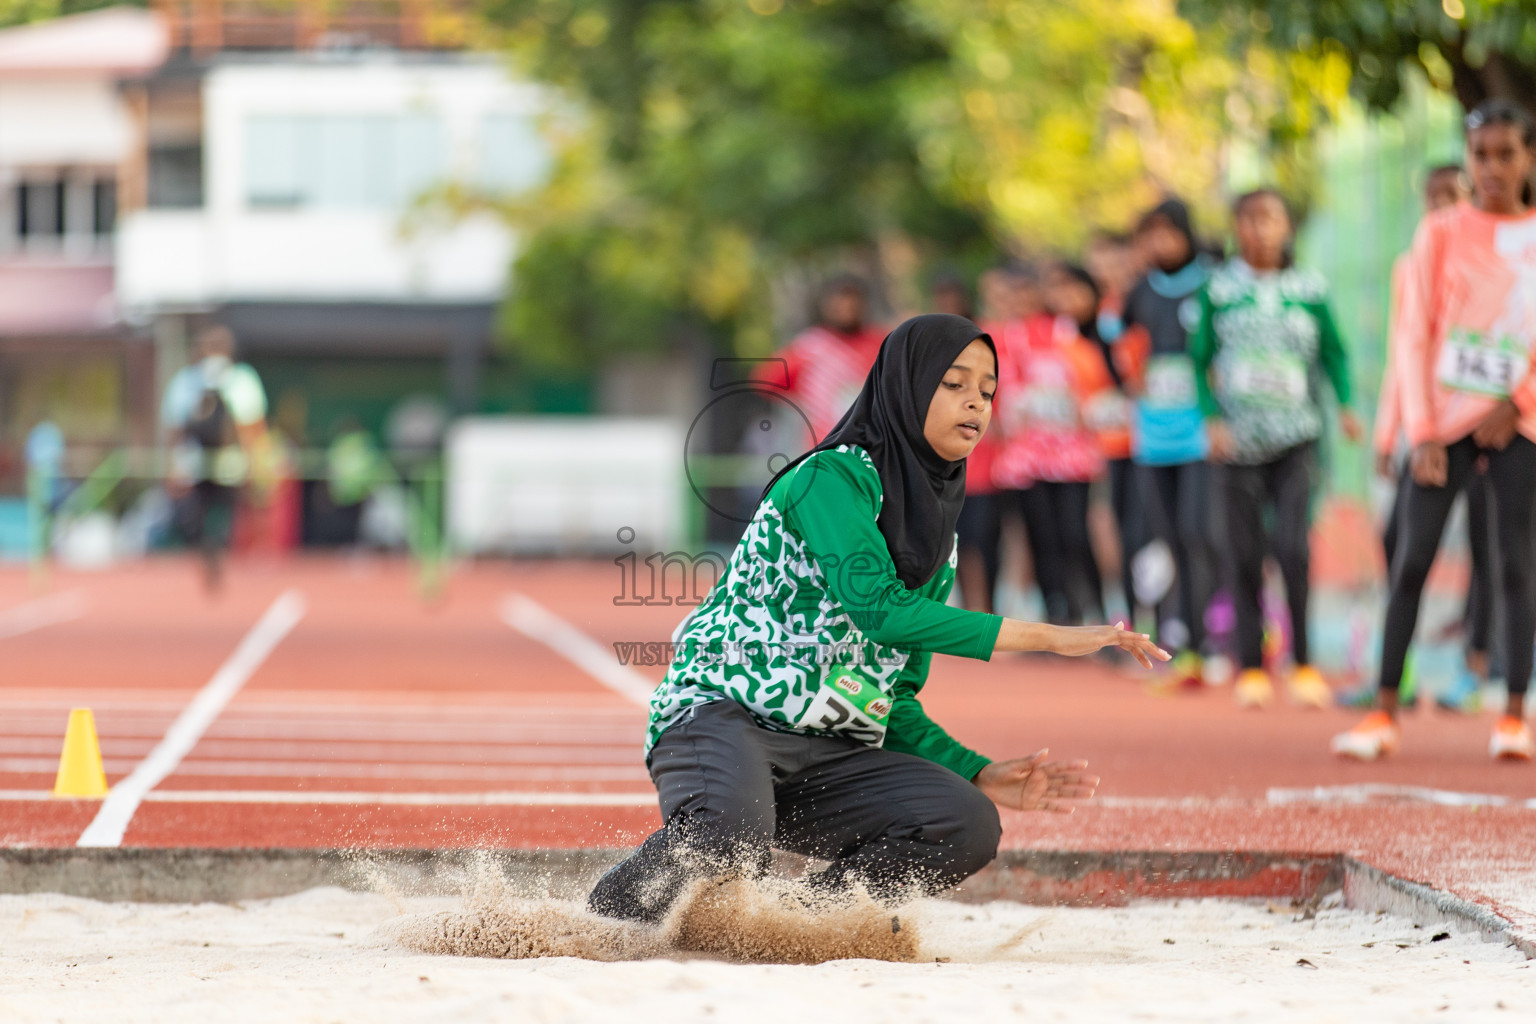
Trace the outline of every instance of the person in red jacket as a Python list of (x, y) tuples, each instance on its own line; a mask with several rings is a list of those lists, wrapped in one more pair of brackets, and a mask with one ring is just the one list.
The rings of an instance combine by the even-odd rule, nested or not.
[(802, 451), (826, 436), (851, 405), (875, 359), (884, 336), (882, 328), (868, 322), (868, 289), (863, 280), (852, 274), (835, 277), (823, 289), (818, 304), (818, 322), (795, 337), (779, 354), (785, 360), (789, 398), (807, 418), (812, 436), (805, 439)]

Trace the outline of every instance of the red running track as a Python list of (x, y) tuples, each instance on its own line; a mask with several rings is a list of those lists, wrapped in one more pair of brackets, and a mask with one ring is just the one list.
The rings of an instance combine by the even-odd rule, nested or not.
[[(666, 640), (682, 612), (678, 607), (615, 606), (620, 572), (607, 562), (528, 562), (475, 565), (456, 572), (441, 603), (423, 606), (406, 565), (388, 560), (302, 559), (276, 565), (236, 564), (227, 593), (209, 602), (187, 561), (163, 558), (103, 573), (57, 575), (41, 605), (21, 569), (0, 570), (0, 837), (9, 846), (73, 846), (101, 803), (48, 798), (68, 708), (93, 707), (110, 783), (117, 783), (142, 760), (280, 592), (301, 591), (308, 613), (258, 668), (170, 776), (137, 807), (122, 842), (129, 846), (412, 847), (562, 847), (631, 844), (659, 823), (639, 751), (645, 715), (635, 702), (501, 619), (507, 594), (525, 594), (599, 643)], [(1436, 805), (1415, 801), (1339, 803), (1337, 792), (1299, 801), (1296, 790), (1376, 784), (1489, 795), (1518, 803), (1536, 798), (1536, 769), (1489, 762), (1484, 753), (1491, 716), (1455, 717), (1422, 710), (1406, 720), (1403, 754), (1382, 764), (1341, 763), (1326, 754), (1327, 737), (1350, 723), (1353, 713), (1282, 708), (1239, 713), (1222, 690), (1164, 698), (1100, 664), (1006, 655), (989, 664), (937, 657), (924, 703), (957, 737), (994, 757), (1018, 756), (1048, 745), (1056, 755), (1087, 758), (1103, 776), (1099, 800), (1070, 817), (1006, 813), (1005, 845), (1059, 849), (1284, 850), (1344, 853), (1497, 908), (1528, 930), (1536, 930), (1536, 808)]]

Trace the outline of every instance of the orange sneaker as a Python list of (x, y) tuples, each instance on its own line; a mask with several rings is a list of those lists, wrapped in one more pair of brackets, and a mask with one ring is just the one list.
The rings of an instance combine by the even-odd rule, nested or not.
[(1238, 676), (1234, 685), (1234, 701), (1240, 707), (1262, 708), (1271, 703), (1274, 697), (1274, 688), (1269, 676), (1263, 669), (1249, 668), (1242, 671)]
[(1311, 665), (1302, 665), (1294, 669), (1287, 681), (1287, 690), (1292, 701), (1302, 706), (1319, 709), (1331, 706), (1333, 702), (1333, 693), (1321, 673)]
[(1347, 732), (1336, 735), (1331, 742), (1331, 750), (1337, 755), (1364, 761), (1374, 760), (1396, 752), (1399, 746), (1400, 732), (1398, 725), (1386, 712), (1377, 710), (1370, 713), (1357, 725)]
[(1509, 715), (1505, 715), (1500, 718), (1495, 727), (1490, 742), (1490, 756), (1495, 759), (1531, 761), (1536, 754), (1536, 741), (1529, 726), (1523, 719)]

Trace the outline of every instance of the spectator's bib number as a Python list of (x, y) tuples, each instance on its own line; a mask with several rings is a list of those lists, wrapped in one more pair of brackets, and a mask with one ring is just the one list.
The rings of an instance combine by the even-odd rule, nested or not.
[(1148, 406), (1157, 409), (1180, 409), (1193, 407), (1197, 400), (1193, 361), (1187, 355), (1179, 354), (1154, 355), (1148, 362), (1145, 377), (1145, 401)]
[(1227, 391), (1234, 399), (1265, 405), (1292, 405), (1304, 401), (1308, 395), (1308, 378), (1306, 366), (1302, 359), (1289, 353), (1268, 351), (1260, 353), (1246, 353), (1233, 359), (1228, 369)]
[(1502, 399), (1507, 398), (1525, 377), (1529, 366), (1529, 352), (1514, 338), (1506, 335), (1495, 339), (1484, 333), (1457, 328), (1451, 331), (1443, 344), (1437, 364), (1437, 379), (1445, 388)]
[(879, 746), (883, 741), (893, 702), (878, 686), (858, 673), (845, 667), (836, 667), (824, 679), (815, 698), (796, 723), (803, 729), (838, 733), (872, 746)]

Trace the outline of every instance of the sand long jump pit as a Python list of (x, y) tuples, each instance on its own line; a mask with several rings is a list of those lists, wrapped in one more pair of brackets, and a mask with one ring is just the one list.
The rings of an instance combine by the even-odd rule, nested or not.
[[(1324, 874), (1305, 898), (1145, 898), (1147, 886), (1107, 894), (1124, 906), (1041, 906), (990, 897), (1035, 870), (1005, 863), (958, 900), (925, 900), (892, 910), (867, 903), (807, 910), (777, 881), (748, 889), (738, 882), (704, 887), (660, 929), (623, 926), (591, 917), (572, 896), (592, 864), (570, 874), (460, 858), (445, 866), (422, 856), (407, 866), (340, 857), (321, 869), (346, 874), (347, 887), (327, 883), (280, 897), (145, 903), (42, 892), (0, 896), (0, 1021), (686, 1021), (805, 1022), (1010, 1020), (1305, 1021), (1536, 1019), (1536, 961), (1478, 924), (1404, 902), (1399, 913), (1350, 907), (1350, 880)], [(259, 872), (245, 869), (230, 885), (260, 885)], [(1355, 881), (1354, 903), (1368, 895), (1368, 879)], [(1099, 886), (1103, 879), (1079, 870), (1075, 881)]]

